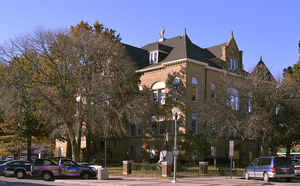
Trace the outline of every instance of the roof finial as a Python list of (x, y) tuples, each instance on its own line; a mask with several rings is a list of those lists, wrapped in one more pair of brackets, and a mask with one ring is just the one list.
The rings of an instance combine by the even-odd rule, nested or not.
[(231, 31), (231, 36), (230, 37), (231, 39), (235, 37), (234, 36), (233, 31)]
[(160, 34), (160, 40), (159, 41), (161, 42), (165, 40), (164, 36), (165, 30), (163, 26), (162, 26)]
[(186, 36), (187, 35), (186, 28), (185, 26), (184, 31), (184, 36)]
[(260, 56), (260, 61), (262, 61), (262, 56)]

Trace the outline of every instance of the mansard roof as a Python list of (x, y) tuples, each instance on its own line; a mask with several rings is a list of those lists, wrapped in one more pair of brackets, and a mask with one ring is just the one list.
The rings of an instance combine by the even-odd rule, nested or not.
[(122, 43), (124, 47), (125, 51), (125, 57), (127, 57), (132, 61), (139, 67), (137, 68), (143, 68), (147, 66), (148, 64), (149, 59), (149, 55), (148, 51), (141, 48), (139, 48), (126, 44)]
[(170, 61), (178, 60), (187, 58), (192, 59), (206, 63), (211, 66), (222, 68), (215, 62), (216, 56), (206, 48), (201, 48), (201, 47), (193, 43), (187, 35), (186, 34), (183, 36), (179, 36), (167, 39), (165, 39), (162, 41), (151, 43), (144, 46), (142, 48), (150, 52), (156, 50), (167, 54), (165, 58), (160, 61), (158, 62), (160, 63), (150, 65), (149, 67), (151, 67), (159, 65), (162, 63)]

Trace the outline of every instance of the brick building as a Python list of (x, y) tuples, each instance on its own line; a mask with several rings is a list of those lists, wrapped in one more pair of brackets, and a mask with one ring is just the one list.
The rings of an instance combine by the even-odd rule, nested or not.
[[(232, 32), (228, 41), (218, 45), (206, 48), (201, 47), (192, 42), (185, 30), (183, 35), (170, 38), (164, 38), (164, 28), (161, 33), (161, 37), (159, 41), (148, 44), (140, 48), (125, 44), (128, 56), (140, 66), (137, 72), (142, 73), (141, 80), (141, 85), (153, 89), (153, 102), (164, 105), (166, 101), (166, 94), (169, 93), (166, 87), (166, 83), (169, 74), (184, 69), (185, 73), (183, 81), (186, 86), (185, 99), (186, 110), (184, 113), (186, 119), (179, 129), (184, 134), (191, 132), (198, 135), (202, 130), (199, 120), (201, 120), (199, 110), (202, 102), (219, 94), (217, 83), (221, 81), (224, 73), (228, 74), (238, 81), (242, 81), (243, 76), (250, 74), (243, 69), (243, 52), (238, 46)], [(172, 126), (167, 127), (164, 131), (159, 123), (148, 121), (143, 121), (132, 126), (129, 130), (129, 135), (121, 139), (113, 139), (109, 140), (108, 149), (108, 159), (115, 161), (120, 161), (124, 159), (128, 159), (139, 160), (148, 159), (158, 154), (161, 149), (166, 137), (166, 131), (172, 144), (173, 137)], [(253, 159), (257, 153), (257, 146), (254, 144), (242, 144), (236, 143), (236, 158), (244, 157), (246, 161)], [(228, 157), (228, 141), (219, 140), (216, 144), (216, 157), (223, 158)], [(238, 110), (240, 106), (238, 90), (233, 87), (228, 87), (234, 92), (232, 102), (233, 108)], [(256, 67), (254, 71), (260, 68), (265, 68), (272, 78), (273, 77), (261, 59)], [(66, 144), (57, 145), (57, 149), (66, 149)], [(155, 119), (161, 121), (165, 120), (164, 116)], [(100, 145), (105, 145), (101, 141)]]

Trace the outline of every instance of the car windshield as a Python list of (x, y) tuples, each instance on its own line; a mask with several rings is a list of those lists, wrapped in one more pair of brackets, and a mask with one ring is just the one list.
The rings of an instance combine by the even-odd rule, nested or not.
[(291, 159), (286, 157), (276, 157), (274, 160), (274, 164), (277, 166), (287, 165), (291, 165), (292, 163)]

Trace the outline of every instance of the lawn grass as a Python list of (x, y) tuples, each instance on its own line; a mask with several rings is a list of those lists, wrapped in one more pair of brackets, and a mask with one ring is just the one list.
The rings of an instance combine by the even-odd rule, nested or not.
[[(178, 167), (177, 176), (180, 177), (187, 177), (208, 176), (230, 176), (230, 169), (228, 168), (216, 168), (212, 166), (208, 166), (208, 174), (202, 175), (200, 175), (199, 170), (199, 166), (190, 166), (188, 167)], [(138, 169), (132, 169), (132, 173), (128, 176), (137, 177), (161, 177), (162, 173), (160, 169), (156, 169), (144, 168), (142, 167)], [(123, 167), (121, 166), (114, 166), (110, 167), (106, 167), (110, 175), (117, 176), (123, 176)], [(233, 170), (232, 175), (235, 176), (242, 176), (244, 171), (245, 170), (241, 168), (237, 168)], [(154, 164), (153, 167), (155, 166)], [(224, 171), (219, 171), (222, 170)]]

